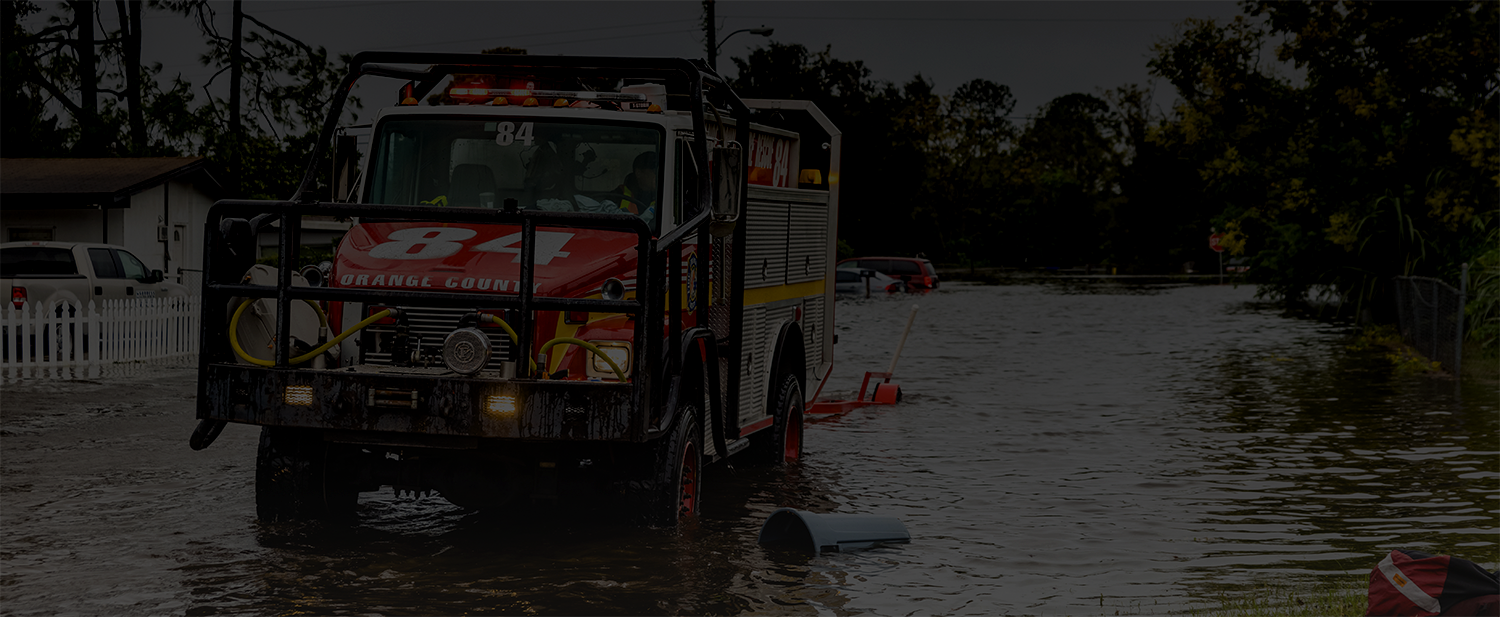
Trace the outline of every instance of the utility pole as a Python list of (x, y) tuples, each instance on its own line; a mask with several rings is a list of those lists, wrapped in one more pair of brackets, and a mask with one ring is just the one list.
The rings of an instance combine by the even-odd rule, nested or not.
[(243, 13), (241, 0), (234, 0), (232, 6), (232, 38), (230, 44), (230, 61), (231, 65), (228, 142), (230, 149), (228, 160), (232, 195), (236, 198), (244, 198), (240, 192), (242, 188), (241, 163), (241, 86), (243, 71), (242, 29)]
[(143, 105), (144, 98), (140, 66), (142, 39), (142, 0), (115, 0), (122, 27), (123, 49), (127, 98), (129, 108), (128, 119), (130, 130), (130, 152), (139, 157), (145, 153), (147, 142)]
[(94, 34), (95, 26), (95, 3), (81, 0), (72, 3), (76, 29), (75, 49), (77, 53), (81, 113), (79, 119), (80, 136), (77, 150), (87, 157), (104, 156), (101, 142), (103, 135), (99, 127), (98, 106), (98, 73)]
[(715, 0), (703, 0), (704, 14), (705, 15), (703, 27), (704, 27), (707, 59), (708, 66), (717, 72), (716, 58), (717, 54), (717, 43), (715, 9)]

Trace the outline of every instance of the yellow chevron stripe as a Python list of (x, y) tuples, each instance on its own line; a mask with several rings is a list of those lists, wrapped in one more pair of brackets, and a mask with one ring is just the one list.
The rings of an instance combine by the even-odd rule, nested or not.
[(826, 279), (795, 284), (746, 290), (744, 294), (744, 304), (748, 306), (795, 298), (801, 298), (823, 294), (826, 288)]

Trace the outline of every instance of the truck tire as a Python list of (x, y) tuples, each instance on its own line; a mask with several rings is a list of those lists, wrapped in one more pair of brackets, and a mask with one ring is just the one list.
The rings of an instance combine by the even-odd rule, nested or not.
[(656, 450), (655, 476), (652, 486), (647, 515), (651, 525), (671, 527), (699, 514), (703, 488), (703, 431), (695, 406), (685, 405), (680, 411), (675, 427), (669, 438), (662, 439)]
[(350, 483), (340, 481), (330, 473), (332, 451), (316, 432), (280, 427), (263, 427), (257, 455), (256, 482), (257, 515), (264, 522), (334, 518), (352, 515), (357, 502), (358, 492)]
[(779, 465), (799, 460), (802, 452), (804, 408), (801, 386), (795, 375), (788, 373), (781, 373), (777, 382), (771, 410), (773, 421), (771, 428), (752, 435), (751, 456), (753, 462), (764, 465)]

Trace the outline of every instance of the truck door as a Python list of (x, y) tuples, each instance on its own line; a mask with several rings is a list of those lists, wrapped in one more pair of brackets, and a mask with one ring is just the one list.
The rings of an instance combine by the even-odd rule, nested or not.
[(105, 248), (87, 248), (90, 265), (93, 269), (94, 275), (92, 294), (93, 300), (97, 301), (126, 299), (133, 296), (135, 282), (124, 278), (123, 270), (116, 260), (113, 249)]
[(125, 250), (116, 249), (115, 252), (124, 278), (126, 282), (126, 293), (128, 297), (158, 297), (164, 286), (160, 281), (150, 282), (151, 271), (136, 256)]

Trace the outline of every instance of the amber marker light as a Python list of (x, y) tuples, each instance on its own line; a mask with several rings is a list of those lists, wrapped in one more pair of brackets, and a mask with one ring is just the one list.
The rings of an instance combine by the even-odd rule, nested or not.
[[(594, 345), (620, 368), (625, 377), (629, 378), (631, 371), (631, 346), (628, 342), (618, 341), (589, 341)], [(606, 378), (613, 380), (618, 378), (609, 364), (601, 356), (593, 355), (588, 376)]]
[(286, 404), (291, 405), (311, 406), (313, 403), (313, 390), (312, 386), (306, 385), (294, 385), (285, 387), (284, 400)]
[(523, 101), (522, 106), (525, 107), (537, 107), (539, 104), (535, 97), (529, 97)]
[(511, 417), (515, 416), (518, 410), (517, 399), (514, 394), (493, 394), (486, 397), (484, 405), (484, 412), (490, 416), (501, 417)]

